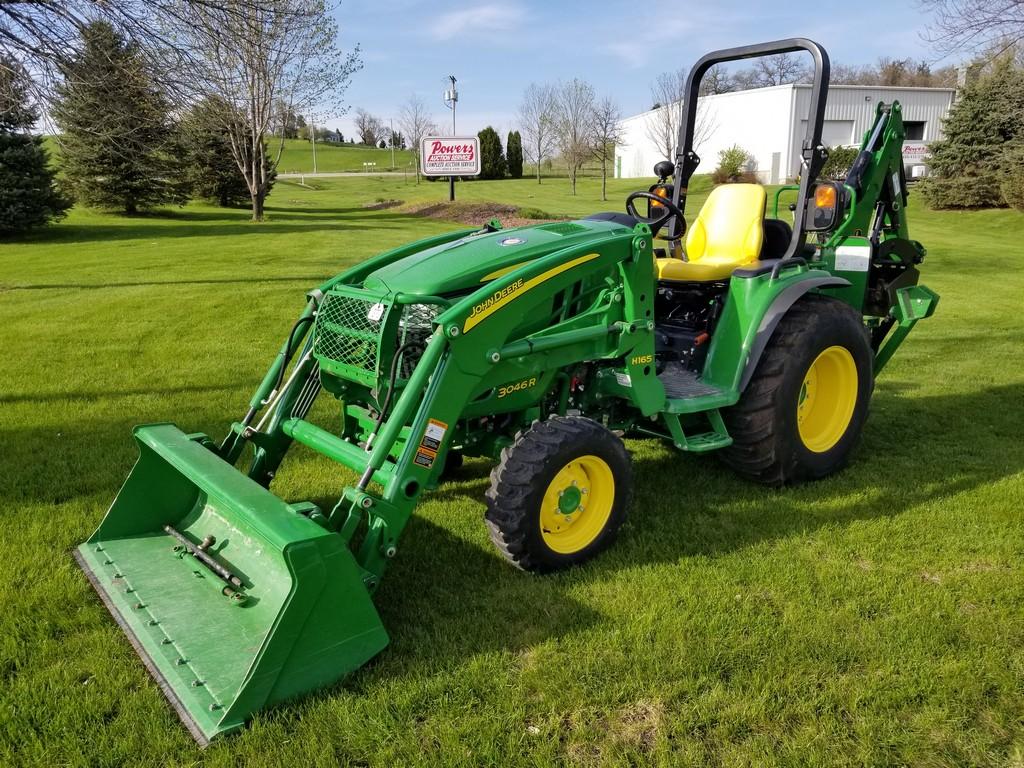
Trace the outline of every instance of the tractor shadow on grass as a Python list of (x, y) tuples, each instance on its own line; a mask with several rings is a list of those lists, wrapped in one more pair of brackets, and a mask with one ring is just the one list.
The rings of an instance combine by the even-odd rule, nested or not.
[(859, 521), (905, 514), (917, 506), (946, 499), (1015, 474), (1024, 469), (1024, 447), (1018, 438), (1024, 428), (1024, 383), (1004, 385), (971, 392), (914, 397), (912, 388), (882, 384), (877, 388), (864, 434), (849, 467), (829, 479), (776, 490), (744, 481), (715, 458), (679, 454), (650, 440), (634, 444), (641, 456), (634, 456), (635, 490), (630, 519), (616, 546), (595, 563), (597, 573), (605, 567), (631, 566), (639, 562), (671, 562), (695, 555), (718, 556), (763, 542)]
[[(497, 651), (520, 654), (539, 644), (587, 629), (600, 620), (600, 614), (567, 594), (563, 580), (529, 575), (511, 567), (491, 547), (485, 533), (466, 540), (445, 527), (419, 516), (413, 516), (403, 536), (401, 558), (386, 575), (374, 601), (392, 641), (372, 675), (402, 676), (457, 668), (475, 655)], [(483, 531), (481, 508), (459, 511), (459, 518), (468, 518), (473, 531)]]
[[(913, 385), (882, 383), (877, 387), (866, 429), (849, 467), (829, 479), (782, 489), (768, 488), (741, 479), (715, 457), (684, 454), (657, 440), (630, 440), (635, 478), (630, 516), (615, 545), (588, 566), (542, 580), (601, 579), (607, 570), (654, 562), (675, 562), (691, 556), (725, 554), (766, 541), (876, 518), (900, 515), (921, 504), (932, 503), (1000, 480), (1024, 470), (1024, 447), (1018, 437), (1024, 430), (1024, 383), (1003, 385), (971, 392), (916, 397)], [(490, 464), (470, 461), (455, 477), (462, 482), (442, 486), (435, 494), (450, 501), (474, 504), (481, 514)]]

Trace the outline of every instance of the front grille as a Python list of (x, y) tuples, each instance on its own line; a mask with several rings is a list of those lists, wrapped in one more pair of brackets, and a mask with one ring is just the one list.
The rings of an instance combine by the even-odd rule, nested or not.
[(386, 306), (367, 300), (328, 292), (318, 312), (314, 345), (314, 355), (345, 365), (349, 365), (374, 373), (377, 366), (377, 343), (386, 313)]

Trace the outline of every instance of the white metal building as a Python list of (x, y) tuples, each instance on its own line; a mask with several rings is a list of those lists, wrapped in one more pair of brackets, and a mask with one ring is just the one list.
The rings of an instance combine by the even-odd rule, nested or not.
[[(799, 168), (801, 147), (811, 95), (810, 84), (793, 84), (706, 96), (699, 99), (695, 150), (702, 160), (697, 173), (710, 173), (717, 165), (719, 151), (737, 144), (753, 156), (752, 168), (763, 183), (782, 183), (797, 176)], [(829, 89), (822, 135), (823, 143), (828, 147), (859, 145), (865, 132), (872, 126), (877, 101), (900, 101), (906, 132), (904, 157), (909, 177), (913, 167), (925, 164), (928, 142), (941, 137), (942, 121), (952, 104), (955, 90), (945, 88), (914, 88), (835, 85)], [(653, 110), (622, 120), (623, 144), (616, 149), (615, 176), (622, 178), (650, 177), (655, 163), (665, 158), (651, 134), (656, 114)]]

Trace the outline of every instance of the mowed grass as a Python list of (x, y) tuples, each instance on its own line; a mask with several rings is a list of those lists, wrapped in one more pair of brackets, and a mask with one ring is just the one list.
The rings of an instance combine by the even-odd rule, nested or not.
[[(318, 141), (315, 148), (316, 156), (316, 168), (318, 172), (361, 172), (367, 169), (363, 163), (376, 163), (374, 170), (381, 171), (392, 169), (392, 154), (390, 149), (382, 149), (358, 145), (340, 144)], [(311, 173), (313, 169), (313, 146), (309, 140), (287, 139), (282, 152), (278, 168), (280, 173)], [(394, 155), (394, 166), (398, 171), (406, 169), (415, 173), (415, 157), (412, 151), (396, 149)], [(273, 156), (278, 151), (279, 139), (271, 138), (268, 142), (268, 148)]]
[[(318, 181), (319, 191), (278, 183), (265, 225), (248, 224), (248, 213), (193, 205), (164, 217), (125, 219), (74, 210), (66, 221), (23, 242), (0, 245), (0, 499), (0, 765), (394, 766), (399, 765), (831, 765), (1002, 766), (1024, 764), (1024, 523), (1024, 356), (1020, 298), (1024, 289), (1024, 216), (1015, 212), (934, 213), (911, 207), (912, 234), (929, 247), (924, 281), (943, 295), (937, 315), (915, 331), (878, 382), (864, 438), (850, 469), (820, 483), (776, 491), (741, 482), (713, 458), (680, 454), (655, 441), (630, 441), (637, 479), (630, 518), (615, 547), (584, 568), (537, 578), (511, 569), (490, 546), (482, 519), (488, 464), (469, 461), (458, 480), (424, 496), (375, 599), (393, 642), (377, 660), (341, 684), (256, 717), (247, 731), (199, 750), (71, 559), (71, 550), (95, 528), (135, 460), (132, 425), (167, 420), (218, 436), (238, 417), (312, 285), (381, 249), (457, 225), (362, 207), (376, 199), (443, 200), (446, 186), (369, 178)], [(599, 203), (597, 181), (585, 180), (573, 199), (565, 182), (478, 182), (459, 185), (459, 199), (519, 204), (563, 215), (618, 208), (635, 181), (612, 182), (612, 203)], [(330, 502), (354, 475), (298, 447), (273, 487), (285, 499)]]

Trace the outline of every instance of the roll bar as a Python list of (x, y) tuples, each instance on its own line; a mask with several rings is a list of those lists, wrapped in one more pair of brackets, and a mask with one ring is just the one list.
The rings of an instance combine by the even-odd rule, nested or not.
[(797, 209), (799, 213), (791, 241), (783, 258), (792, 258), (804, 242), (803, 215), (811, 188), (828, 156), (827, 149), (820, 143), (830, 74), (830, 62), (827, 52), (817, 42), (804, 38), (791, 38), (776, 41), (713, 51), (703, 56), (690, 70), (685, 87), (685, 108), (679, 130), (672, 200), (681, 210), (685, 210), (686, 190), (690, 179), (700, 162), (700, 157), (692, 150), (700, 83), (709, 69), (716, 64), (785, 53), (804, 51), (809, 52), (815, 62), (811, 101), (807, 123), (807, 129), (802, 146), (802, 168)]

